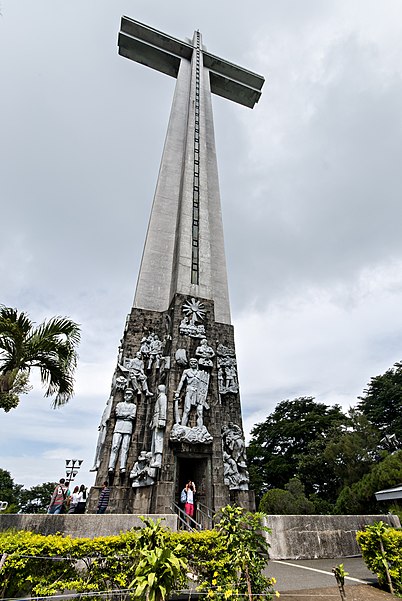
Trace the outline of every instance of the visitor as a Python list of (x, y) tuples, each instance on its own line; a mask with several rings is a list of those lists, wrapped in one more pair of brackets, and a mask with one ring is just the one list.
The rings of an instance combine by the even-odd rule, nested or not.
[(189, 518), (193, 519), (194, 513), (194, 496), (196, 489), (194, 482), (193, 483), (190, 479), (186, 484), (186, 485), (182, 492), (181, 497), (184, 501), (184, 508), (186, 516), (187, 525), (190, 529), (190, 520)]
[(87, 490), (84, 484), (82, 484), (79, 489), (78, 502), (75, 512), (77, 514), (84, 514), (85, 512), (87, 496)]
[(108, 505), (110, 496), (110, 489), (106, 480), (103, 484), (103, 487), (99, 497), (97, 508), (97, 514), (104, 514)]
[(79, 497), (79, 487), (75, 485), (73, 492), (71, 496), (68, 512), (70, 514), (76, 513), (76, 509), (78, 505)]
[(69, 492), (67, 487), (65, 484), (65, 478), (60, 478), (59, 482), (53, 491), (47, 513), (50, 514), (56, 514), (65, 513), (67, 504), (67, 500)]

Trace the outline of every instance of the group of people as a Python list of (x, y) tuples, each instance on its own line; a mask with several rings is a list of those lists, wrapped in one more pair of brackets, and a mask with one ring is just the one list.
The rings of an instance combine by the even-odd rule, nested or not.
[(72, 513), (79, 514), (85, 513), (86, 502), (87, 498), (87, 490), (85, 485), (75, 486), (72, 494), (64, 478), (61, 478), (53, 491), (47, 513), (50, 514)]
[[(63, 513), (74, 514), (81, 514), (85, 513), (86, 502), (87, 498), (87, 490), (83, 483), (80, 487), (76, 486), (71, 494), (64, 478), (61, 478), (54, 490), (51, 498), (47, 513), (50, 514), (59, 514)], [(184, 504), (184, 510), (187, 516), (192, 519), (194, 518), (194, 496), (196, 492), (196, 488), (195, 484), (192, 480), (188, 480), (185, 485), (181, 493), (180, 501)], [(97, 507), (97, 513), (101, 514), (105, 513), (110, 497), (110, 488), (108, 482), (105, 481), (99, 496)], [(190, 518), (186, 522), (190, 527)]]

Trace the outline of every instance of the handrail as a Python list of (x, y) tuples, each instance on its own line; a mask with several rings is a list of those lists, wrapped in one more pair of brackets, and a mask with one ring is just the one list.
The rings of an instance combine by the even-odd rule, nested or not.
[(197, 511), (203, 518), (203, 525), (204, 529), (212, 529), (214, 525), (214, 518), (215, 514), (213, 510), (206, 505), (201, 502), (197, 501)]
[(186, 529), (188, 529), (192, 531), (201, 530), (201, 525), (195, 520), (191, 517), (185, 513), (186, 512), (173, 501), (171, 508), (172, 512), (177, 514), (179, 521), (184, 525)]

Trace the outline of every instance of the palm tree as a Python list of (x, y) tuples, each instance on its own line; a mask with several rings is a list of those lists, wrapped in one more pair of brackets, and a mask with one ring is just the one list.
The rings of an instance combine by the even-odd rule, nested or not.
[(68, 318), (57, 316), (37, 326), (31, 321), (26, 313), (0, 305), (0, 407), (6, 411), (16, 407), (19, 402), (19, 394), (28, 392), (31, 388), (28, 383), (31, 367), (39, 367), (42, 384), (47, 387), (45, 396), (51, 396), (56, 395), (52, 402), (54, 408), (64, 405), (73, 395), (74, 373), (78, 357), (76, 349), (80, 341), (80, 326)]

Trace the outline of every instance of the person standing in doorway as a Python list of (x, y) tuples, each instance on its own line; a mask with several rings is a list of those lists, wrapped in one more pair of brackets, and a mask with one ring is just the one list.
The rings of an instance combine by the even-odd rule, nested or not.
[(187, 526), (190, 527), (190, 521), (189, 517), (193, 519), (194, 513), (194, 496), (196, 489), (194, 482), (193, 483), (190, 479), (186, 484), (184, 491), (186, 492), (185, 511), (187, 518)]
[(103, 484), (103, 487), (99, 497), (97, 509), (97, 514), (104, 514), (108, 505), (110, 496), (110, 489), (106, 480)]

